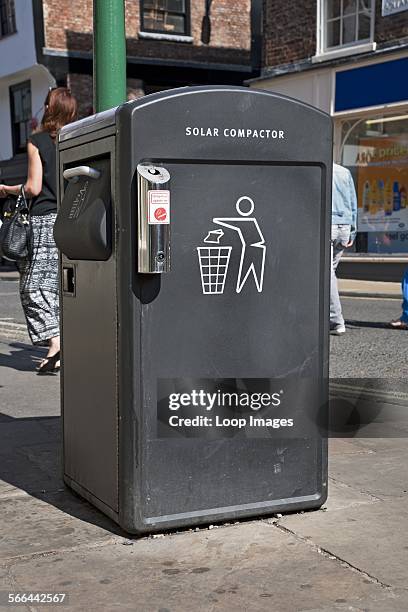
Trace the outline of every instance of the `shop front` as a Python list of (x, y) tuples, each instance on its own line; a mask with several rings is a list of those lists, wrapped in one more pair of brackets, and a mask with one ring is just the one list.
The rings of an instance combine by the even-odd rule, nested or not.
[(358, 198), (357, 236), (353, 247), (346, 252), (338, 269), (341, 277), (370, 280), (399, 281), (408, 263), (408, 81), (408, 53), (386, 53), (381, 57), (373, 57), (327, 66), (311, 66), (299, 73), (274, 76), (252, 82), (250, 86), (271, 90), (300, 99), (332, 115), (334, 123), (334, 160), (348, 168), (352, 173)]
[(408, 264), (408, 112), (406, 79), (402, 78), (408, 69), (408, 58), (400, 58), (379, 63), (368, 63), (360, 67), (337, 70), (334, 75), (334, 86), (333, 114), (335, 122), (336, 142), (335, 158), (352, 172), (358, 198), (357, 235), (353, 248), (345, 255), (340, 272), (341, 276), (387, 280), (400, 280), (403, 270)]
[[(359, 264), (368, 274), (372, 263), (381, 264), (381, 270), (370, 270), (374, 278), (385, 275), (387, 267), (391, 276), (398, 276), (400, 266), (408, 263), (408, 113), (397, 114), (367, 114), (359, 118), (340, 120), (342, 140), (340, 163), (350, 169), (354, 179), (358, 198), (357, 238), (354, 246), (343, 266), (343, 273), (350, 270), (350, 263)], [(389, 267), (392, 262), (394, 270)]]

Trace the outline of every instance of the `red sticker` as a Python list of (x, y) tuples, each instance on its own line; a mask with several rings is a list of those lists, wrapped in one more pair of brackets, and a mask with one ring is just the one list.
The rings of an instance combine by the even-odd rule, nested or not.
[(154, 215), (155, 219), (156, 219), (159, 221), (165, 221), (167, 216), (167, 211), (163, 208), (160, 207), (155, 210)]

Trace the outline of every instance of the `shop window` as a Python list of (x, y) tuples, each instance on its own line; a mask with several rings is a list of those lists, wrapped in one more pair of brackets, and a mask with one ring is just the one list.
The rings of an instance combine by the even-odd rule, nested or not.
[(170, 35), (186, 36), (190, 34), (189, 11), (189, 0), (141, 0), (141, 28), (143, 32), (162, 33)]
[(25, 151), (28, 137), (30, 133), (30, 125), (32, 116), (31, 105), (31, 85), (30, 80), (10, 87), (10, 100), (11, 120), (13, 147), (13, 153), (16, 154)]
[(358, 209), (356, 251), (362, 253), (395, 254), (408, 252), (408, 113), (390, 116), (373, 116), (342, 122), (342, 164), (350, 170), (354, 178), (358, 199)]
[(12, 34), (16, 33), (16, 28), (15, 11), (14, 0), (0, 0), (0, 38)]
[(373, 41), (374, 19), (374, 0), (321, 0), (320, 10), (321, 22), (321, 53), (330, 52), (341, 48), (353, 46)]

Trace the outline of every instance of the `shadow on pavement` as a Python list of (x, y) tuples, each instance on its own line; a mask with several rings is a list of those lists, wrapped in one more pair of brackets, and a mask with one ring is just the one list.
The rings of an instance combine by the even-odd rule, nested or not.
[(380, 322), (366, 321), (350, 320), (346, 320), (345, 322), (347, 326), (359, 328), (361, 327), (364, 328), (371, 328), (388, 329), (392, 329), (389, 323), (387, 322)]
[(14, 493), (10, 486), (27, 493), (31, 496), (37, 498), (71, 516), (104, 529), (114, 534), (128, 536), (111, 520), (65, 486), (62, 477), (62, 452), (61, 417), (31, 417), (15, 418), (0, 412), (0, 498), (7, 499), (9, 495)]
[(329, 421), (328, 436), (332, 438), (403, 438), (408, 437), (408, 386), (405, 379), (362, 378), (331, 378), (330, 382)]
[(45, 355), (46, 353), (46, 348), (33, 346), (32, 345), (18, 342), (14, 342), (9, 344), (12, 350), (10, 355), (0, 354), (0, 367), (6, 367), (14, 369), (18, 371), (29, 371), (34, 372)]

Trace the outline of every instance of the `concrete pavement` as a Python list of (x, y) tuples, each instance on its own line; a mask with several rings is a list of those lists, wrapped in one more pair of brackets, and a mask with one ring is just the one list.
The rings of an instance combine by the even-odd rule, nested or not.
[[(397, 611), (408, 610), (408, 497), (408, 409), (407, 367), (408, 333), (388, 329), (385, 322), (398, 315), (400, 296), (393, 295), (390, 286), (387, 300), (380, 298), (385, 289), (375, 284), (368, 299), (363, 296), (368, 286), (359, 285), (361, 291), (342, 299), (347, 322), (347, 336), (331, 338), (331, 366), (334, 415), (351, 415), (354, 426), (347, 430), (348, 439), (330, 439), (329, 501), (323, 510), (160, 535), (150, 538), (129, 538), (116, 525), (66, 488), (61, 480), (59, 397), (59, 377), (36, 377), (34, 369), (46, 350), (29, 345), (18, 297), (17, 274), (10, 272), (6, 278), (1, 273), (0, 364), (0, 610), (11, 609), (3, 605), (7, 592), (67, 592), (69, 603), (61, 608), (74, 611), (126, 610), (140, 612), (228, 611), (293, 612), (346, 610)], [(58, 606), (25, 605), (30, 611), (54, 609)]]
[[(404, 427), (397, 438), (366, 438), (334, 439), (330, 441), (330, 475), (328, 504), (323, 510), (186, 531), (147, 538), (128, 538), (107, 518), (64, 487), (60, 475), (59, 377), (35, 377), (34, 368), (43, 351), (20, 342), (9, 344), (5, 340), (0, 346), (0, 389), (2, 400), (0, 414), (0, 592), (66, 592), (70, 600), (62, 609), (77, 611), (126, 610), (140, 612), (238, 611), (283, 612), (350, 610), (355, 611), (404, 611), (408, 609), (408, 499), (408, 441)], [(24, 608), (33, 611), (58, 608), (33, 604)], [(11, 608), (0, 605), (0, 610)]]
[(23, 313), (19, 297), (19, 276), (18, 272), (14, 270), (12, 266), (3, 266), (0, 266), (0, 336), (14, 340), (28, 342), (28, 337), (24, 314)]

